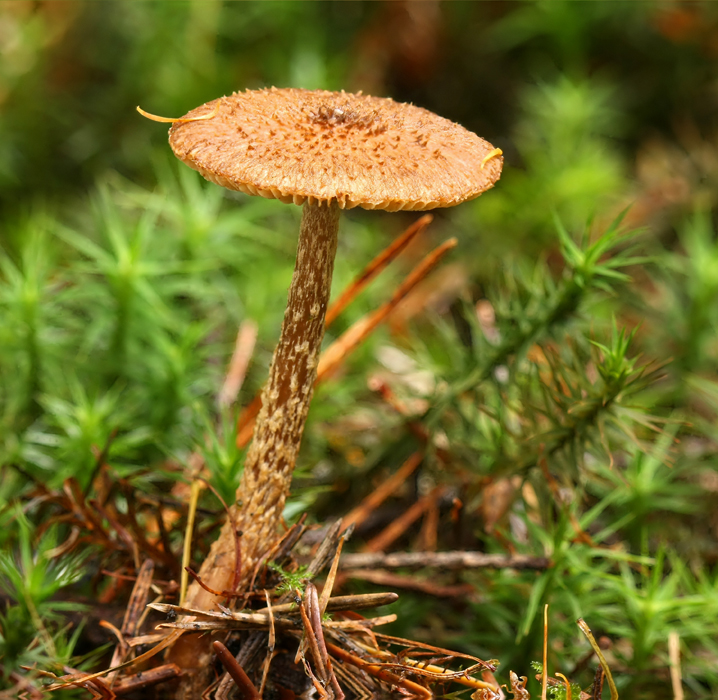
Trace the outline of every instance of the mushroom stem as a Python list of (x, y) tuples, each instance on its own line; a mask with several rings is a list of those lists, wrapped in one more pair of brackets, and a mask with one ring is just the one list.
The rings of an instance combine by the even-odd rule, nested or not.
[[(337, 241), (339, 210), (336, 204), (322, 205), (305, 203), (303, 211), (296, 262), (279, 342), (275, 350), (267, 382), (262, 393), (262, 407), (257, 420), (252, 443), (246, 456), (243, 475), (232, 510), (241, 539), (241, 569), (238, 581), (235, 575), (235, 542), (230, 518), (224, 525), (200, 571), (203, 581), (214, 590), (240, 590), (248, 583), (257, 561), (273, 543), (288, 493), (310, 403), (313, 394), (330, 292)], [(216, 597), (193, 583), (188, 592), (188, 606), (210, 609)]]
[(243, 570), (253, 566), (257, 556), (273, 541), (288, 493), (310, 403), (313, 395), (329, 297), (337, 243), (339, 209), (336, 204), (322, 206), (306, 203), (304, 207), (295, 267), (279, 342), (275, 350), (267, 382), (262, 394), (262, 407), (258, 417), (252, 443), (246, 457), (243, 475), (237, 494), (239, 509), (239, 526), (243, 533), (242, 540)]
[[(245, 466), (235, 503), (231, 508), (233, 518), (228, 518), (199, 571), (201, 579), (210, 589), (241, 591), (249, 582), (258, 561), (273, 545), (289, 488), (314, 388), (330, 292), (337, 242), (339, 210), (336, 204), (322, 205), (305, 203), (303, 211), (296, 263), (279, 341), (274, 353), (268, 380), (262, 393), (262, 408), (257, 419), (253, 440), (245, 459)], [(189, 700), (199, 697), (206, 683), (211, 637), (199, 638), (191, 636), (178, 639), (170, 655), (184, 670), (186, 679), (177, 697)], [(195, 582), (189, 587), (186, 606), (211, 610), (218, 598)], [(236, 569), (235, 534), (232, 530), (232, 519), (241, 535), (241, 568)]]

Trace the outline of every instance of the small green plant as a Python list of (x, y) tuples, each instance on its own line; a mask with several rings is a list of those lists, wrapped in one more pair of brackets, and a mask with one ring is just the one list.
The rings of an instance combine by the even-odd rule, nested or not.
[[(235, 500), (236, 486), (242, 473), (245, 450), (237, 447), (237, 421), (226, 411), (221, 414), (219, 427), (215, 428), (205, 414), (202, 422), (205, 436), (205, 444), (200, 448), (204, 463), (210, 474), (210, 481), (226, 505), (231, 503)], [(198, 418), (201, 410), (198, 409)]]
[(273, 572), (279, 576), (280, 580), (276, 587), (277, 594), (289, 594), (294, 595), (297, 590), (303, 594), (308, 581), (307, 574), (307, 567), (303, 566), (299, 566), (295, 571), (289, 571), (274, 563), (270, 563), (269, 567)]
[(87, 606), (74, 602), (54, 599), (58, 591), (79, 581), (86, 574), (86, 562), (91, 553), (89, 550), (76, 554), (65, 554), (61, 552), (58, 527), (47, 529), (35, 547), (31, 540), (32, 526), (19, 508), (14, 510), (15, 529), (18, 537), (17, 549), (0, 552), (0, 586), (8, 598), (4, 612), (0, 612), (0, 656), (3, 666), (3, 677), (7, 678), (20, 666), (50, 665), (60, 671), (63, 663), (69, 663), (81, 631), (81, 626), (73, 631), (63, 623), (63, 613), (83, 611)]

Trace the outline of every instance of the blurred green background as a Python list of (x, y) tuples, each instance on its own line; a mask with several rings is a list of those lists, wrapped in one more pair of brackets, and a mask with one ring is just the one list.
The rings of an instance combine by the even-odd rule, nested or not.
[[(263, 383), (286, 297), (299, 209), (222, 191), (173, 161), (164, 127), (141, 118), (134, 107), (174, 118), (224, 93), (273, 85), (358, 91), (413, 103), (460, 123), (504, 150), (504, 175), (493, 191), (454, 210), (438, 211), (428, 234), (339, 320), (328, 341), (383, 301), (421, 253), (452, 234), (461, 242), (443, 278), (349, 359), (347, 372), (318, 392), (305, 442), (296, 510), (313, 503), (319, 515), (339, 515), (322, 493), (343, 482), (342, 508), (366, 493), (352, 478), (399, 465), (410, 443), (403, 419), (385, 413), (365, 384), (376, 369), (402, 375), (384, 352), (389, 345), (441, 385), (464, 386), (479, 364), (485, 415), (459, 404), (427, 426), (444, 432), (473, 477), (430, 470), (430, 479), (467, 483), (466, 508), (480, 513), (484, 479), (518, 475), (539, 494), (540, 508), (523, 489), (503, 531), (471, 525), (471, 534), (442, 544), (552, 555), (559, 564), (549, 574), (484, 573), (466, 579), (478, 592), (467, 604), (405, 595), (401, 632), (455, 645), (522, 671), (540, 655), (539, 604), (555, 605), (554, 660), (576, 674), (585, 673), (587, 648), (572, 622), (580, 614), (615, 641), (611, 659), (631, 697), (671, 697), (667, 634), (677, 629), (686, 655), (685, 682), (696, 696), (718, 698), (718, 448), (718, 247), (714, 226), (718, 179), (718, 6), (715, 2), (304, 2), (0, 0), (0, 542), (6, 552), (50, 551), (68, 530), (48, 528), (57, 512), (35, 500), (39, 483), (56, 490), (71, 476), (86, 490), (103, 447), (114, 477), (150, 494), (169, 490), (199, 446), (218, 492), (231, 499), (244, 453), (234, 448), (233, 419), (217, 410), (216, 399), (240, 323), (256, 320), (260, 337), (239, 403), (245, 404)], [(553, 403), (557, 422), (591, 394), (599, 376), (629, 393), (636, 359), (664, 364), (663, 372), (617, 420), (624, 436), (612, 443), (599, 425), (591, 443), (574, 423), (575, 446), (550, 467), (575, 498), (561, 506), (529, 468), (541, 453), (532, 432), (542, 362), (526, 367), (532, 342), (565, 360), (564, 392)], [(67, 639), (53, 597), (83, 575), (58, 580), (50, 563), (30, 589), (12, 573), (40, 565), (8, 554), (3, 561), (5, 610), (0, 652), (6, 671), (45, 659), (28, 599), (56, 633), (54, 655), (66, 660), (92, 645)], [(334, 290), (340, 290), (380, 248), (416, 216), (352, 210), (342, 224)], [(625, 229), (639, 230), (640, 260), (625, 258), (631, 279), (611, 278), (601, 262), (626, 250), (621, 241), (588, 262), (557, 235), (555, 219), (587, 249), (622, 211)], [(492, 321), (466, 319), (466, 308), (490, 297), (501, 337), (517, 339), (503, 357), (492, 353)], [(604, 546), (600, 555), (571, 539), (570, 513)], [(636, 332), (629, 355), (612, 323)], [(667, 419), (666, 434), (651, 431)]]

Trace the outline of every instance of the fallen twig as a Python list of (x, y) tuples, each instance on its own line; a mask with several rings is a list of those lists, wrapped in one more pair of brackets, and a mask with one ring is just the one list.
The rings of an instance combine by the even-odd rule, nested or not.
[(411, 505), (407, 510), (394, 520), (381, 532), (367, 543), (363, 548), (363, 552), (380, 552), (385, 550), (399, 538), (412, 524), (435, 504), (437, 500), (447, 489), (443, 486), (437, 486), (428, 494), (424, 496)]
[(182, 671), (174, 664), (170, 663), (152, 668), (122, 679), (116, 683), (112, 688), (112, 692), (118, 696), (126, 695), (166, 681), (179, 676)]
[(390, 553), (372, 552), (348, 554), (343, 557), (340, 563), (340, 570), (381, 568), (385, 569), (434, 567), (445, 569), (490, 568), (547, 569), (552, 564), (548, 558), (523, 555), (506, 556), (495, 554), (488, 554), (472, 551), (452, 551), (448, 552), (398, 552)]
[(386, 319), (389, 315), (408, 294), (418, 284), (436, 267), (446, 253), (458, 244), (457, 238), (451, 238), (438, 247), (424, 258), (395, 290), (391, 298), (377, 309), (358, 320), (343, 334), (323, 352), (320, 358), (317, 373), (317, 381), (320, 381), (332, 374), (341, 364), (349, 353), (356, 349), (367, 336), (382, 322)]
[(346, 307), (366, 286), (372, 280), (392, 261), (398, 256), (415, 237), (426, 229), (433, 219), (433, 214), (425, 214), (410, 226), (388, 246), (377, 255), (337, 298), (331, 305), (327, 311), (325, 322), (327, 327), (333, 322)]
[(343, 524), (347, 528), (351, 525), (359, 525), (380, 505), (393, 493), (395, 493), (398, 488), (416, 469), (423, 459), (423, 452), (417, 451), (410, 456), (395, 473), (391, 475), (383, 482), (343, 519)]
[[(139, 627), (139, 622), (144, 611), (154, 572), (154, 562), (147, 558), (138, 571), (137, 578), (130, 597), (120, 631), (120, 642), (114, 651), (110, 666), (114, 667), (123, 661), (130, 647), (126, 640), (131, 637), (135, 637)], [(115, 678), (116, 672), (107, 676), (110, 683)]]
[(243, 700), (260, 700), (260, 695), (256, 688), (242, 667), (228, 650), (225, 645), (218, 641), (214, 641), (212, 645), (213, 649), (226, 671), (238, 687)]
[(437, 597), (469, 597), (475, 594), (475, 589), (471, 584), (444, 585), (438, 584), (432, 580), (421, 579), (414, 576), (405, 576), (379, 569), (350, 569), (344, 574), (350, 578), (364, 580), (378, 585), (387, 586), (420, 592)]
[(244, 320), (240, 325), (235, 342), (235, 346), (225, 378), (217, 398), (217, 404), (220, 409), (230, 406), (236, 400), (244, 380), (249, 363), (253, 353), (258, 331), (257, 324), (251, 320)]

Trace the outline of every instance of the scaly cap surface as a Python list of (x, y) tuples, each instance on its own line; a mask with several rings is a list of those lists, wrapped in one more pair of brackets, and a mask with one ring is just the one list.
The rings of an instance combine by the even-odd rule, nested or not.
[[(336, 202), (340, 208), (399, 210), (422, 210), (452, 206), (479, 196), (499, 179), (503, 162), (498, 149), (464, 128), (425, 109), (383, 98), (339, 92), (273, 88), (240, 92), (201, 105), (171, 127), (169, 141), (176, 156), (211, 181), (227, 188), (295, 204)], [(216, 111), (214, 117), (190, 121)]]

